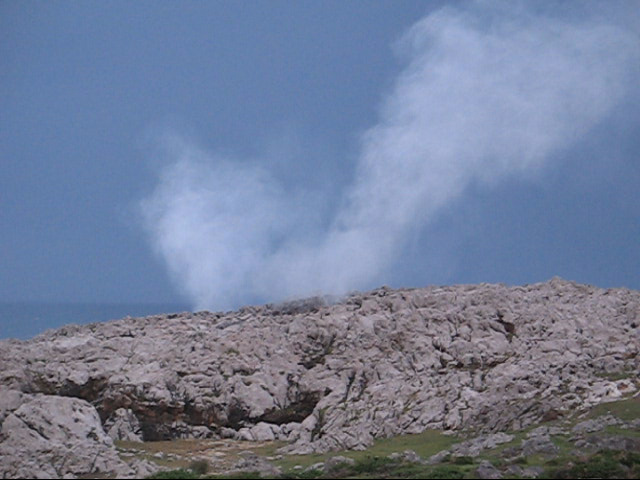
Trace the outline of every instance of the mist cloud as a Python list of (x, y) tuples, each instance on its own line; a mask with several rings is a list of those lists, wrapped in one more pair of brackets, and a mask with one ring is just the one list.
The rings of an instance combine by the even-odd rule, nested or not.
[(344, 192), (338, 211), (328, 225), (315, 217), (323, 192), (308, 195), (291, 190), (258, 162), (218, 157), (176, 137), (167, 138), (174, 159), (162, 169), (155, 191), (141, 203), (146, 227), (156, 250), (166, 262), (176, 285), (194, 301), (194, 307), (214, 309), (233, 307), (248, 301), (268, 301), (318, 293), (340, 293), (384, 280), (384, 275), (402, 252), (408, 237), (434, 219), (449, 203), (458, 198), (473, 184), (491, 185), (513, 177), (533, 175), (585, 135), (617, 106), (633, 86), (631, 66), (640, 61), (639, 38), (633, 30), (595, 11), (552, 15), (533, 11), (530, 4), (512, 2), (456, 4), (426, 16), (408, 30), (396, 47), (407, 63), (381, 107), (378, 122), (363, 135), (354, 179)]

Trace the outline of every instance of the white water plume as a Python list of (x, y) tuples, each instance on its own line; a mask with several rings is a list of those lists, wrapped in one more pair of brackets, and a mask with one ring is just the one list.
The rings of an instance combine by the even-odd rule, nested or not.
[[(345, 190), (337, 213), (329, 225), (314, 220), (323, 192), (308, 196), (292, 191), (257, 162), (236, 161), (203, 151), (185, 141), (170, 139), (174, 160), (162, 170), (156, 190), (143, 203), (145, 223), (157, 252), (164, 258), (177, 285), (193, 299), (196, 308), (225, 308), (256, 300), (268, 301), (316, 293), (340, 293), (384, 280), (384, 275), (402, 253), (407, 237), (434, 219), (443, 208), (460, 197), (471, 184), (478, 183), (489, 186), (513, 176), (531, 176), (588, 133), (611, 112), (634, 86), (631, 67), (640, 61), (638, 34), (618, 20), (625, 15), (600, 15), (597, 9), (556, 13), (536, 11), (537, 2), (460, 2), (432, 13), (412, 26), (397, 45), (407, 63), (380, 109), (379, 121), (363, 135), (353, 182)], [(624, 10), (629, 4), (605, 2), (603, 6)]]

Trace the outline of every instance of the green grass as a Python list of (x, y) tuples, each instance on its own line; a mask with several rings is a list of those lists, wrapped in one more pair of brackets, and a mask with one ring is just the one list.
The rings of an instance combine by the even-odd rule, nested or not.
[[(224, 479), (272, 478), (289, 479), (334, 479), (338, 478), (381, 479), (401, 478), (412, 479), (427, 479), (438, 478), (442, 479), (475, 478), (475, 471), (480, 460), (463, 457), (451, 460), (434, 466), (405, 462), (366, 454), (353, 465), (343, 465), (326, 474), (316, 470), (310, 471), (294, 470), (275, 477), (262, 477), (256, 472), (240, 472), (231, 474), (200, 476), (190, 470), (182, 469), (159, 473), (148, 478), (158, 479), (191, 478)], [(536, 456), (520, 457), (513, 464), (532, 466), (538, 465), (546, 468), (542, 478), (574, 478), (578, 479), (597, 478), (618, 478), (627, 479), (640, 478), (640, 453), (609, 451), (602, 451), (593, 454), (577, 456), (573, 455), (562, 455), (554, 459), (544, 461)], [(499, 468), (509, 466), (501, 459), (493, 459), (492, 463)], [(560, 443), (565, 442), (564, 437)]]
[(450, 463), (454, 464), (455, 465), (470, 465), (474, 463), (474, 459), (472, 457), (466, 456), (461, 456), (457, 457), (453, 457)]
[(266, 457), (278, 455), (278, 450), (283, 447), (287, 445), (287, 443), (283, 441), (274, 441), (268, 442), (261, 446), (250, 448), (250, 450), (260, 456), (264, 456)]
[(339, 455), (354, 459), (356, 462), (364, 460), (368, 457), (387, 457), (391, 454), (411, 450), (415, 451), (421, 458), (426, 459), (435, 454), (450, 447), (459, 440), (456, 436), (446, 435), (439, 431), (428, 430), (419, 434), (411, 435), (403, 435), (390, 438), (376, 440), (372, 446), (365, 451), (348, 451), (332, 452), (324, 454), (294, 455), (287, 455), (281, 460), (274, 462), (285, 471), (290, 471), (296, 465), (307, 467), (313, 464), (326, 461), (330, 457)]
[(152, 479), (197, 479), (201, 476), (187, 469), (178, 469), (174, 470), (164, 471), (158, 472), (145, 478)]
[(392, 470), (399, 463), (386, 457), (368, 456), (362, 459), (361, 459), (349, 468), (355, 475), (375, 473), (386, 473)]
[(603, 431), (607, 434), (628, 437), (640, 438), (640, 430), (628, 429), (622, 428), (619, 426), (607, 426)]
[(421, 478), (436, 479), (461, 479), (466, 477), (467, 471), (458, 466), (445, 465), (441, 465), (433, 468), (426, 476)]
[(201, 478), (218, 480), (227, 479), (239, 480), (248, 479), (274, 478), (278, 477), (261, 477), (259, 472), (237, 472), (237, 473), (222, 475), (211, 475)]
[(311, 470), (307, 471), (301, 471), (285, 473), (280, 476), (280, 478), (285, 479), (311, 479), (322, 478), (324, 472), (317, 470)]
[(574, 458), (564, 466), (550, 469), (545, 473), (545, 478), (571, 479), (585, 479), (600, 478), (604, 479), (613, 478), (628, 479), (639, 478), (640, 474), (640, 454), (628, 452), (602, 451), (585, 458)]
[(565, 457), (571, 454), (571, 453), (575, 448), (573, 444), (569, 439), (569, 435), (551, 435), (552, 442), (558, 449), (558, 457)]
[(640, 417), (640, 397), (635, 398), (631, 397), (623, 400), (605, 403), (598, 405), (592, 408), (587, 417), (588, 418), (596, 418), (603, 415), (610, 414), (624, 421), (631, 421)]
[[(432, 430), (414, 435), (405, 435), (376, 440), (372, 446), (364, 451), (338, 451), (322, 454), (300, 455), (281, 455), (278, 460), (272, 461), (284, 471), (278, 478), (289, 479), (338, 478), (359, 478), (364, 479), (383, 478), (474, 478), (476, 469), (482, 460), (487, 460), (503, 471), (510, 465), (519, 465), (523, 468), (530, 467), (542, 467), (546, 471), (541, 478), (640, 478), (640, 454), (620, 452), (585, 452), (576, 457), (570, 429), (578, 422), (610, 414), (626, 422), (640, 418), (640, 398), (628, 398), (599, 405), (579, 417), (578, 414), (543, 424), (549, 426), (557, 425), (565, 429), (568, 434), (551, 436), (552, 442), (558, 447), (557, 456), (553, 458), (543, 454), (523, 456), (506, 461), (504, 455), (504, 449), (519, 446), (529, 432), (540, 425), (535, 425), (518, 432), (512, 432), (514, 439), (491, 450), (485, 451), (476, 458), (454, 456), (445, 459), (438, 465), (414, 464), (388, 458), (391, 454), (413, 449), (424, 460), (441, 451), (450, 449), (454, 444), (472, 437), (470, 433), (461, 438)], [(119, 449), (134, 449), (138, 451), (138, 455), (175, 470), (158, 474), (152, 478), (192, 478), (231, 479), (260, 478), (256, 472), (198, 476), (193, 471), (197, 466), (201, 466), (200, 473), (204, 470), (205, 465), (197, 465), (193, 458), (205, 457), (213, 452), (223, 451), (227, 469), (237, 460), (241, 451), (250, 450), (262, 457), (276, 457), (284, 442), (239, 442), (179, 440), (180, 441), (140, 443), (117, 442)], [(308, 467), (338, 455), (356, 460), (355, 466), (342, 465), (327, 473), (319, 471), (304, 471)], [(619, 435), (638, 438), (640, 431), (613, 426), (609, 426), (597, 434)], [(173, 453), (177, 458), (153, 458), (156, 452)], [(215, 463), (217, 469), (224, 468), (221, 464)]]
[(408, 463), (383, 457), (368, 456), (362, 459), (352, 466), (343, 465), (340, 469), (318, 476), (319, 472), (306, 472), (314, 475), (306, 477), (305, 472), (289, 472), (284, 474), (279, 478), (314, 478), (333, 479), (342, 478), (349, 479), (353, 478), (362, 479), (389, 479), (393, 478), (412, 479), (428, 479), (435, 478), (448, 479), (467, 478), (476, 466), (468, 465), (461, 466), (450, 464), (444, 464), (433, 466), (414, 463)]

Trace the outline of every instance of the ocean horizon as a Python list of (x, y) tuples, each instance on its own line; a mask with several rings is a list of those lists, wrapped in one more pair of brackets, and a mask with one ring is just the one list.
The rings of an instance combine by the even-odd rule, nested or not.
[(25, 340), (51, 329), (55, 329), (70, 324), (86, 324), (120, 319), (128, 316), (133, 317), (140, 317), (158, 314), (181, 312), (192, 310), (187, 304), (175, 303), (110, 303), (72, 302), (17, 301), (13, 302), (0, 302), (0, 340), (11, 338)]

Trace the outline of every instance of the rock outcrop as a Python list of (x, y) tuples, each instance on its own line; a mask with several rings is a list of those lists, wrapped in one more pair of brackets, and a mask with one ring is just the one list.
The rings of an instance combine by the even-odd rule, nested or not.
[[(198, 312), (125, 319), (106, 323), (64, 327), (25, 341), (0, 341), (0, 384), (5, 388), (0, 408), (0, 469), (5, 476), (27, 475), (27, 471), (5, 465), (18, 465), (24, 414), (44, 398), (60, 401), (61, 429), (76, 422), (80, 437), (93, 430), (96, 444), (112, 450), (110, 438), (155, 440), (194, 437), (230, 437), (257, 440), (288, 440), (286, 451), (300, 453), (367, 447), (375, 438), (430, 429), (459, 430), (492, 433), (518, 429), (624, 395), (638, 388), (632, 379), (613, 380), (619, 373), (640, 371), (640, 292), (623, 289), (602, 289), (556, 279), (545, 283), (514, 287), (487, 284), (396, 290), (385, 288), (350, 295), (336, 303), (320, 298), (277, 305), (250, 307), (227, 313)], [(98, 468), (87, 461), (85, 471)], [(76, 475), (80, 467), (65, 471)], [(60, 475), (62, 469), (46, 473)]]
[(119, 472), (127, 473), (129, 469), (125, 463), (120, 460), (113, 446), (112, 440), (105, 434), (95, 408), (82, 399), (37, 394), (33, 395), (23, 395), (18, 392), (3, 390), (1, 392), (3, 414), (0, 447), (0, 462), (3, 478), (58, 478), (93, 473)]

